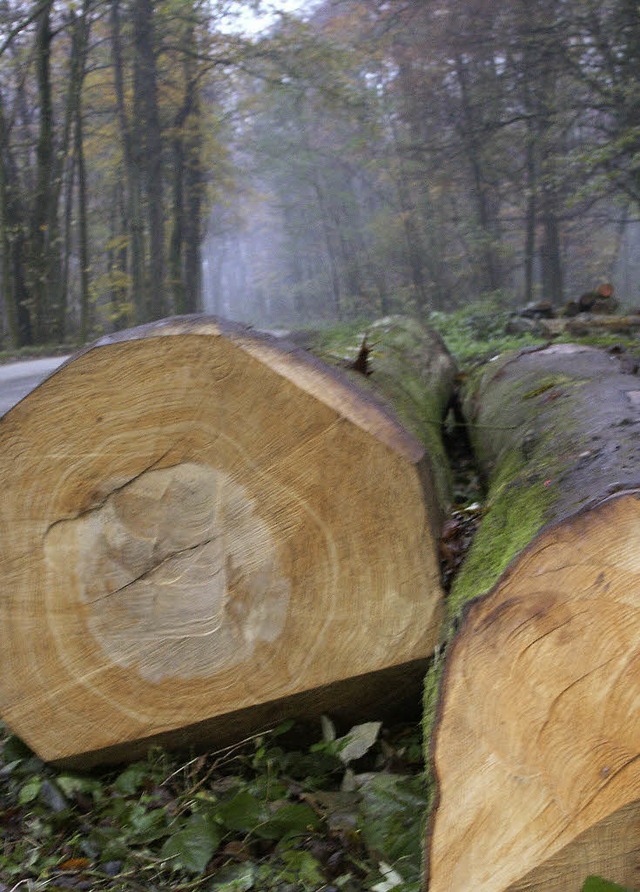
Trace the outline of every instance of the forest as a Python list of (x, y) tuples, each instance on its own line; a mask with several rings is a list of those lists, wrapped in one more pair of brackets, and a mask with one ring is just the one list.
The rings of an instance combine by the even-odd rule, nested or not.
[(143, 892), (628, 892), (639, 887), (640, 423), (640, 8), (635, 0), (160, 0), (0, 0), (0, 479), (0, 580), (0, 892)]
[(223, 0), (36, 0), (0, 2), (0, 332), (3, 348), (83, 342), (105, 333), (174, 314), (204, 311), (268, 327), (368, 318), (399, 311), (421, 316), (477, 304), (481, 309), (512, 307), (543, 299), (559, 305), (604, 280), (611, 280), (624, 307), (639, 304), (640, 100), (640, 21), (635, 0), (510, 0), (499, 5), (480, 0), (324, 0), (304, 6), (299, 17), (283, 13), (272, 18), (270, 28), (251, 34), (241, 24), (261, 3)]

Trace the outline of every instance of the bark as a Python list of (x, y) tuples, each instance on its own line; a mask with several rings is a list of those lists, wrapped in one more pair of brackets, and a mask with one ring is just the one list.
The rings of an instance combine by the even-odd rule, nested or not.
[[(173, 140), (173, 214), (168, 261), (170, 283), (173, 295), (173, 305), (177, 313), (185, 313), (185, 301), (183, 271), (183, 252), (185, 212), (184, 207), (184, 149), (181, 135), (179, 133)], [(174, 129), (181, 125), (178, 119), (174, 124)]]
[(315, 173), (312, 177), (312, 186), (316, 196), (321, 219), (321, 223), (325, 244), (326, 254), (330, 277), (334, 318), (339, 321), (343, 319), (342, 294), (333, 227), (331, 226), (328, 209), (328, 205), (323, 188)]
[(35, 54), (39, 109), (39, 129), (36, 150), (36, 181), (31, 213), (31, 221), (29, 238), (30, 256), (29, 270), (32, 298), (32, 324), (35, 340), (40, 343), (46, 340), (49, 332), (52, 291), (55, 285), (55, 247), (52, 243), (52, 221), (55, 211), (53, 204), (55, 189), (52, 180), (54, 172), (54, 129), (50, 64), (52, 33), (50, 19), (52, 2), (44, 5), (37, 19)]
[(537, 58), (527, 34), (533, 27), (531, 9), (527, 3), (523, 3), (521, 13), (523, 28), (520, 37), (524, 44), (523, 55), (523, 69), (522, 82), (524, 110), (527, 116), (526, 129), (526, 154), (525, 159), (526, 189), (525, 193), (526, 199), (524, 253), (524, 298), (526, 304), (534, 301), (534, 269), (536, 250), (536, 230), (538, 206), (538, 153), (539, 149), (538, 118), (535, 107), (532, 85), (535, 81)]
[[(4, 720), (45, 759), (82, 764), (133, 758), (154, 742), (185, 746), (230, 742), (288, 716), (318, 716), (322, 711), (350, 719), (409, 697), (417, 702), (427, 661), (438, 635), (443, 605), (436, 548), (439, 520), (430, 458), (419, 441), (379, 399), (349, 378), (288, 343), (212, 317), (183, 317), (103, 338), (56, 372), (0, 420), (0, 456), (6, 484), (0, 505), (2, 598), (0, 602), (0, 711)], [(426, 423), (414, 392), (407, 399), (407, 417)], [(444, 351), (430, 366), (448, 375), (453, 364)], [(444, 412), (445, 389), (434, 399)], [(376, 365), (370, 378), (383, 375)]]
[(9, 144), (8, 131), (2, 95), (0, 93), (0, 230), (2, 257), (2, 278), (4, 293), (4, 303), (10, 335), (14, 345), (18, 347), (30, 345), (33, 341), (33, 330), (28, 306), (29, 294), (25, 274), (27, 243), (25, 235), (27, 224), (22, 203), (20, 202), (17, 186), (19, 179), (14, 157)]
[(64, 200), (63, 233), (65, 249), (62, 259), (62, 264), (59, 296), (56, 308), (56, 321), (55, 326), (56, 338), (61, 344), (64, 340), (66, 331), (69, 283), (70, 261), (72, 238), (73, 208), (74, 204), (73, 200), (77, 165), (76, 151), (74, 151), (68, 162), (65, 181)]
[[(568, 334), (575, 337), (594, 336), (601, 337), (608, 334), (620, 334), (632, 336), (640, 331), (640, 315), (607, 315), (595, 313), (585, 312), (573, 317), (564, 317), (553, 319), (539, 320), (539, 328), (544, 337), (557, 338), (561, 335)], [(628, 357), (626, 362), (633, 362), (632, 358)]]
[[(72, 38), (64, 127), (58, 155), (54, 162), (53, 191), (51, 202), (51, 215), (50, 230), (52, 239), (56, 244), (59, 239), (58, 209), (65, 175), (64, 168), (68, 158), (65, 195), (64, 235), (62, 242), (64, 254), (56, 263), (56, 275), (52, 281), (52, 330), (54, 339), (58, 342), (64, 341), (68, 303), (69, 259), (71, 251), (71, 222), (74, 181), (77, 169), (79, 184), (78, 206), (79, 216), (79, 248), (81, 268), (81, 292), (80, 296), (81, 312), (81, 342), (86, 341), (86, 314), (85, 309), (88, 304), (88, 247), (86, 201), (86, 175), (84, 164), (82, 130), (82, 91), (86, 70), (86, 58), (90, 27), (89, 10), (90, 0), (84, 0), (79, 16), (73, 8), (68, 12)], [(73, 152), (70, 151), (73, 133)]]
[(120, 0), (111, 0), (111, 28), (115, 94), (117, 111), (122, 138), (125, 172), (127, 189), (126, 214), (126, 223), (130, 238), (129, 257), (131, 281), (131, 302), (135, 308), (136, 321), (146, 320), (146, 311), (144, 297), (144, 260), (145, 256), (144, 231), (142, 212), (142, 183), (140, 151), (134, 143), (134, 136), (125, 100), (124, 75), (124, 66), (120, 26)]
[(473, 193), (476, 209), (476, 214), (482, 242), (480, 247), (482, 264), (481, 289), (488, 291), (496, 291), (502, 286), (502, 274), (496, 248), (500, 241), (500, 236), (497, 203), (494, 190), (492, 190), (486, 176), (486, 163), (484, 159), (481, 122), (477, 121), (477, 113), (470, 93), (472, 73), (462, 55), (458, 54), (455, 59), (457, 80), (460, 86), (462, 121), (461, 128), (463, 143), (468, 157), (474, 186)]
[(7, 168), (7, 158), (8, 146), (6, 136), (6, 124), (4, 118), (3, 96), (0, 92), (0, 254), (2, 261), (1, 273), (3, 322), (6, 323), (12, 343), (17, 346), (19, 342), (19, 338), (17, 316), (11, 271), (10, 257), (11, 253), (9, 208), (10, 193), (9, 178)]
[(162, 139), (158, 101), (157, 73), (155, 55), (154, 11), (151, 0), (135, 0), (133, 7), (133, 23), (135, 52), (134, 75), (134, 98), (136, 137), (136, 144), (143, 176), (148, 218), (149, 240), (149, 288), (147, 300), (147, 319), (158, 319), (166, 313), (164, 270), (165, 265), (164, 244), (162, 151)]
[(543, 294), (545, 298), (557, 305), (562, 304), (564, 297), (564, 291), (559, 222), (555, 209), (556, 202), (555, 195), (546, 193), (543, 189), (542, 202), (542, 221), (544, 236), (540, 250), (541, 260)]
[[(202, 140), (199, 127), (199, 118), (201, 113), (197, 73), (193, 60), (187, 51), (183, 65), (185, 84), (183, 100), (174, 121), (173, 156), (173, 219), (169, 255), (169, 265), (175, 310), (180, 313), (196, 313), (200, 304), (201, 282), (201, 238), (202, 197), (204, 186), (202, 181), (201, 158)], [(187, 50), (194, 41), (194, 27), (187, 30), (184, 40)]]
[(466, 408), (477, 455), (489, 484), (488, 505), (477, 538), (451, 594), (452, 629), (459, 628), (448, 649), (431, 749), (437, 792), (427, 840), (429, 892), (579, 891), (588, 873), (601, 874), (623, 886), (637, 886), (637, 828), (640, 817), (640, 688), (636, 666), (640, 657), (640, 575), (636, 553), (640, 524), (640, 383), (613, 357), (592, 348), (565, 344), (523, 352), (492, 365), (469, 397)]
[(185, 174), (186, 216), (184, 227), (184, 238), (185, 244), (184, 255), (185, 311), (190, 314), (201, 310), (202, 300), (202, 257), (201, 252), (202, 236), (202, 203), (205, 192), (205, 184), (203, 180), (202, 135), (198, 121), (201, 115), (200, 98), (195, 78), (191, 88), (193, 96), (191, 117), (192, 121), (191, 130), (187, 144), (187, 161)]
[(74, 144), (78, 175), (78, 239), (80, 270), (80, 343), (86, 343), (90, 325), (90, 275), (89, 238), (87, 204), (87, 180), (84, 153), (84, 144), (81, 100), (79, 96), (76, 114)]
[(534, 267), (536, 248), (536, 226), (537, 212), (535, 142), (534, 137), (530, 134), (527, 141), (526, 156), (526, 180), (527, 184), (526, 195), (526, 212), (524, 256), (524, 295), (525, 305), (534, 301)]

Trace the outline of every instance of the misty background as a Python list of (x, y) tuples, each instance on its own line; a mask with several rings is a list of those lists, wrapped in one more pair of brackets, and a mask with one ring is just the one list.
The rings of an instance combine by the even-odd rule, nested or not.
[(5, 0), (0, 3), (0, 265), (2, 341), (5, 347), (78, 340), (175, 313), (206, 311), (263, 326), (290, 326), (407, 312), (422, 316), (475, 304), (485, 312), (545, 299), (558, 306), (609, 280), (625, 310), (640, 305), (640, 25), (637, 4), (628, 0), (507, 1), (498, 7), (487, 0), (329, 0), (267, 4), (221, 0), (126, 0), (28, 3)]

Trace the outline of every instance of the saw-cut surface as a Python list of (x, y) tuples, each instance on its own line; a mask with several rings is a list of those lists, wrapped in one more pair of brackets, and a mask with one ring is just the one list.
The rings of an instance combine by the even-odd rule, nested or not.
[(448, 658), (433, 749), (439, 794), (428, 845), (429, 892), (525, 892), (579, 892), (587, 874), (599, 874), (632, 889), (640, 885), (640, 493), (630, 492), (611, 498), (545, 529), (510, 567), (491, 594), (471, 604)]
[(425, 659), (434, 648), (441, 611), (441, 593), (432, 529), (424, 504), (431, 477), (422, 446), (380, 405), (340, 375), (296, 349), (216, 319), (174, 319), (102, 340), (61, 368), (0, 421), (0, 472), (2, 476), (0, 580), (0, 712), (6, 723), (46, 760), (91, 759), (96, 752), (125, 757), (128, 744), (178, 730), (188, 744), (187, 728), (217, 719), (215, 739), (224, 739), (224, 715), (233, 715), (233, 734), (251, 731), (268, 703), (299, 703), (304, 692), (323, 691), (319, 706), (330, 711), (332, 687), (361, 676), (360, 694), (347, 684), (349, 699), (368, 698), (367, 677), (383, 685), (385, 672)]

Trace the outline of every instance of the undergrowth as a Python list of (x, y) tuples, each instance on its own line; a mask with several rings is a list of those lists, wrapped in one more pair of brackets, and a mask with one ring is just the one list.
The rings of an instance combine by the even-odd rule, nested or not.
[(418, 733), (411, 727), (385, 732), (377, 722), (357, 726), (347, 735), (338, 739), (329, 720), (323, 721), (323, 738), (301, 751), (284, 742), (295, 740), (295, 730), (288, 724), (238, 745), (215, 753), (180, 760), (157, 748), (144, 759), (119, 770), (85, 774), (54, 769), (44, 764), (15, 737), (5, 735), (0, 764), (0, 819), (3, 841), (0, 851), (0, 891), (5, 892), (59, 892), (70, 889), (121, 892), (152, 890), (227, 892), (418, 892), (420, 887), (422, 820), (427, 803)]

